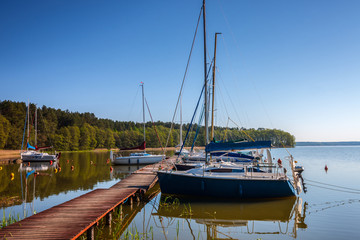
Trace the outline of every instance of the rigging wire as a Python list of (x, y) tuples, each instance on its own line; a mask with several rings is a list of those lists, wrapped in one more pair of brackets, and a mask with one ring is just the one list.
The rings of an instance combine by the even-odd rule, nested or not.
[(160, 139), (159, 135), (157, 131), (156, 126), (153, 120), (150, 110), (149, 106), (145, 97), (145, 102), (150, 116), (153, 126), (157, 136), (158, 140), (160, 144), (160, 146), (163, 152), (163, 149), (164, 151), (161, 140)]
[[(224, 10), (220, 1), (219, 0), (219, 4), (221, 12), (231, 35), (237, 49), (241, 52), (238, 41), (237, 41), (234, 33), (226, 16)], [(274, 128), (274, 126), (269, 114), (268, 113), (265, 107), (264, 102), (261, 97), (261, 94), (256, 94), (266, 116), (272, 128)], [(254, 88), (256, 93), (260, 92), (258, 91), (254, 80), (251, 80), (251, 82)], [(226, 52), (228, 56), (229, 58), (229, 53), (228, 49), (225, 44), (225, 45)], [(229, 61), (232, 69), (234, 69), (231, 64), (233, 62)], [(224, 43), (225, 43), (225, 39), (223, 35), (222, 36)], [(247, 115), (245, 111), (247, 121), (249, 121)], [(235, 82), (235, 86), (238, 87), (236, 81), (233, 82)]]
[(201, 7), (199, 15), (198, 20), (195, 31), (194, 36), (192, 43), (191, 49), (189, 54), (187, 63), (181, 86), (178, 98), (173, 116), (172, 120), (171, 125), (167, 139), (164, 150), (164, 155), (166, 151), (166, 150), (171, 134), (174, 123), (174, 121), (182, 93), (188, 69), (190, 62), (191, 57), (194, 46), (197, 33), (201, 17), (203, 7)]
[(331, 184), (325, 183), (324, 183), (317, 181), (306, 179), (304, 179), (305, 181), (317, 183), (317, 184), (321, 184), (333, 187), (339, 188), (346, 189), (354, 191), (360, 192), (360, 189), (357, 189), (345, 187)]
[(241, 131), (254, 142), (256, 141), (251, 137), (251, 136), (246, 133), (246, 131), (245, 131), (241, 128), (237, 125), (239, 124), (235, 124), (237, 123), (235, 122), (229, 117), (229, 120), (236, 125), (239, 129)]
[(141, 85), (139, 85), (137, 89), (137, 91), (134, 98), (133, 99), (132, 103), (128, 117), (129, 120), (132, 113), (132, 111), (134, 108), (135, 102), (137, 98), (140, 88)]
[(331, 190), (341, 192), (351, 193), (356, 194), (360, 194), (360, 192), (350, 191), (338, 189), (326, 187), (313, 184), (306, 183), (306, 185), (308, 185), (320, 188)]

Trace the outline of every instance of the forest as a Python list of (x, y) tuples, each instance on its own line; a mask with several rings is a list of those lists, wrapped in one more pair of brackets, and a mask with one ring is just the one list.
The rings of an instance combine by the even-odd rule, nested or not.
[[(51, 146), (58, 151), (68, 151), (91, 150), (98, 148), (125, 148), (137, 146), (141, 144), (143, 140), (143, 124), (130, 121), (117, 121), (98, 118), (92, 113), (84, 112), (86, 113), (72, 112), (43, 106), (38, 109), (35, 104), (30, 104), (30, 132), (29, 143), (34, 146), (35, 144), (35, 110), (37, 109), (37, 146)], [(27, 103), (5, 100), (0, 102), (0, 149), (19, 149), (26, 148), (27, 137), (26, 135), (25, 122), (27, 114)], [(227, 140), (232, 141), (242, 139), (250, 140), (248, 136), (255, 140), (271, 140), (274, 147), (295, 147), (295, 137), (289, 133), (278, 129), (268, 129), (262, 128), (254, 129), (215, 127), (215, 140)], [(166, 144), (171, 126), (171, 122), (164, 122), (158, 121), (154, 123), (150, 122), (146, 122), (146, 146), (156, 148), (163, 146)], [(197, 146), (204, 146), (204, 126), (198, 126), (195, 124), (191, 129), (186, 146), (191, 146), (197, 129), (199, 129), (195, 144)], [(174, 124), (169, 139), (167, 147), (173, 147), (179, 144), (179, 140), (180, 124)], [(183, 124), (183, 130), (184, 136), (190, 124)]]

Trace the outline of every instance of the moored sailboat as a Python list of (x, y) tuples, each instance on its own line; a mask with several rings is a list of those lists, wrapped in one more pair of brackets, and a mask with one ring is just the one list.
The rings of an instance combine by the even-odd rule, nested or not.
[(145, 121), (145, 110), (144, 87), (144, 83), (141, 83), (142, 90), (142, 94), (143, 116), (143, 136), (144, 140), (142, 144), (140, 146), (129, 148), (123, 148), (119, 150), (144, 150), (144, 152), (140, 152), (132, 153), (128, 156), (122, 156), (118, 154), (114, 154), (111, 150), (110, 155), (110, 157), (112, 164), (117, 165), (131, 165), (135, 164), (139, 165), (144, 164), (151, 164), (156, 163), (164, 159), (165, 159), (165, 155), (155, 155), (148, 153), (147, 154), (145, 150), (146, 148), (146, 142)]
[(25, 122), (25, 125), (27, 125), (27, 135), (26, 150), (21, 152), (21, 160), (25, 162), (42, 162), (55, 161), (59, 159), (61, 154), (61, 153), (54, 154), (50, 154), (45, 152), (40, 152), (40, 150), (45, 149), (52, 148), (50, 147), (38, 147), (37, 144), (37, 109), (35, 109), (35, 147), (31, 146), (30, 143), (30, 120), (29, 116), (30, 112), (30, 105), (28, 102), (27, 115), (27, 122)]
[[(295, 164), (292, 156), (290, 154), (289, 161), (293, 178), (292, 180), (286, 175), (287, 171), (283, 168), (272, 171), (276, 167), (274, 163), (270, 162), (266, 164), (262, 163), (262, 167), (254, 158), (250, 163), (235, 166), (207, 165), (203, 164), (201, 168), (195, 168), (184, 171), (160, 170), (157, 173), (162, 193), (172, 195), (223, 198), (236, 198), (240, 199), (255, 198), (276, 198), (293, 196), (301, 192), (301, 186), (300, 181), (301, 177), (300, 173), (295, 172)], [(205, 92), (204, 96), (205, 114), (205, 149), (204, 158), (206, 163), (209, 163), (210, 154), (216, 152), (222, 152), (238, 150), (267, 149), (271, 148), (271, 141), (255, 141), (251, 142), (247, 141), (226, 143), (227, 142), (213, 142), (209, 143), (208, 136), (208, 121), (207, 78), (206, 45), (205, 0), (203, 0), (202, 12), (204, 25), (204, 88)], [(271, 162), (271, 157), (267, 156)], [(267, 151), (268, 155), (271, 153)]]

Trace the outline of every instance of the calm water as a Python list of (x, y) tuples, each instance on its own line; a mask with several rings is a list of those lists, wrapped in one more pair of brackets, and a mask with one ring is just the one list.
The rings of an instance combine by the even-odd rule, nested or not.
[[(137, 208), (136, 212), (128, 213), (132, 220), (128, 226), (129, 231), (149, 234), (146, 237), (156, 239), (211, 239), (215, 238), (230, 239), (358, 239), (359, 232), (358, 225), (360, 218), (360, 147), (345, 147), (299, 147), (289, 150), (300, 165), (306, 167), (303, 175), (308, 191), (295, 198), (268, 201), (234, 202), (224, 202), (220, 200), (216, 202), (192, 201), (176, 201), (162, 198), (160, 194), (143, 207)], [(98, 188), (109, 188), (138, 167), (126, 167), (115, 166), (111, 172), (108, 161), (109, 153), (69, 153), (62, 155), (60, 162), (61, 172), (58, 166), (34, 166), (40, 174), (35, 178), (35, 185), (33, 175), (21, 182), (20, 174), (25, 178), (25, 172), (18, 170), (27, 167), (18, 165), (5, 165), (0, 172), (0, 199), (4, 196), (15, 201), (11, 206), (1, 207), (6, 216), (11, 215), (28, 216), (64, 202)], [(288, 154), (282, 149), (272, 149), (273, 157), (283, 159)], [(324, 169), (326, 164), (329, 168), (326, 173)], [(339, 188), (330, 185), (341, 186), (345, 188)], [(15, 174), (11, 181), (11, 173)], [(26, 202), (21, 202), (26, 196)], [(323, 185), (316, 182), (330, 184)]]

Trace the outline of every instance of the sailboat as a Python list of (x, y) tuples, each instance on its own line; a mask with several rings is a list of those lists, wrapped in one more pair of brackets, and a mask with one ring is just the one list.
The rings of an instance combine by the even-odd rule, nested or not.
[[(238, 199), (261, 198), (274, 198), (295, 196), (301, 192), (301, 173), (295, 171), (295, 163), (291, 154), (288, 158), (292, 172), (293, 180), (286, 175), (286, 169), (271, 162), (266, 164), (266, 168), (262, 169), (257, 161), (254, 161), (250, 164), (223, 167), (218, 165), (203, 165), (199, 168), (195, 168), (184, 171), (160, 170), (157, 173), (162, 194), (167, 194), (180, 196), (220, 198), (234, 198)], [(271, 141), (256, 141), (250, 142), (246, 141), (232, 142), (209, 142), (208, 138), (208, 122), (207, 77), (206, 48), (206, 33), (205, 0), (203, 0), (202, 12), (204, 27), (204, 80), (205, 100), (204, 104), (205, 112), (205, 160), (209, 163), (209, 155), (213, 152), (220, 152), (237, 150), (242, 151), (266, 149), (270, 160), (271, 158), (270, 151), (268, 151), (271, 147)]]
[(144, 152), (131, 153), (130, 156), (123, 156), (116, 154), (114, 154), (111, 150), (110, 153), (110, 157), (112, 164), (117, 165), (131, 165), (135, 164), (139, 165), (144, 164), (151, 164), (156, 163), (164, 159), (165, 159), (165, 155), (156, 155), (150, 154), (145, 152), (146, 144), (145, 119), (145, 109), (144, 88), (144, 83), (141, 83), (142, 90), (142, 94), (143, 116), (143, 136), (144, 140), (142, 144), (140, 146), (131, 148), (124, 148), (119, 150), (133, 150), (137, 149), (140, 150), (144, 150)]
[(27, 137), (26, 150), (22, 152), (21, 153), (21, 160), (24, 162), (44, 162), (55, 161), (59, 159), (61, 154), (62, 153), (54, 154), (49, 154), (45, 152), (41, 152), (38, 150), (46, 149), (52, 147), (38, 147), (37, 144), (37, 107), (35, 110), (35, 147), (31, 146), (29, 142), (30, 140), (30, 124), (29, 120), (30, 120), (29, 116), (30, 112), (30, 105), (28, 102), (27, 115), (27, 123), (25, 123), (27, 126)]

